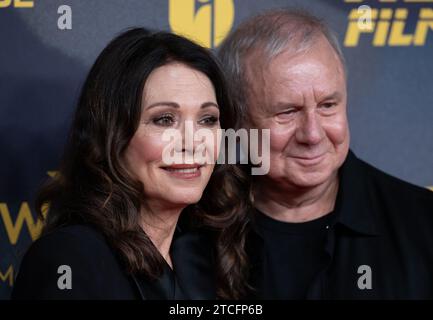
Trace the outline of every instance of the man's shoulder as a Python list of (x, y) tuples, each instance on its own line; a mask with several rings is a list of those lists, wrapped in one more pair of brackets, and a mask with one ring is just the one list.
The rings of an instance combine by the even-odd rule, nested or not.
[(402, 232), (408, 232), (416, 238), (415, 233), (431, 233), (433, 230), (433, 192), (424, 187), (417, 186), (389, 174), (362, 160), (358, 159), (360, 165), (363, 167), (362, 172), (365, 178), (365, 183), (367, 195), (366, 201), (371, 202), (367, 205), (376, 213), (383, 225), (398, 229)]
[(394, 176), (370, 164), (363, 160), (358, 158), (358, 160), (365, 170), (367, 182), (370, 186), (378, 189), (378, 191), (383, 191), (382, 195), (388, 195), (393, 198), (394, 201), (398, 202), (410, 198), (417, 199), (433, 205), (433, 192), (425, 187), (421, 187)]

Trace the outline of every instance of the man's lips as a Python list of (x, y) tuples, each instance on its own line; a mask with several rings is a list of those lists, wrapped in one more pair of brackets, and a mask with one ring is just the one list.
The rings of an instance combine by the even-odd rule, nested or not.
[(301, 164), (304, 165), (310, 166), (315, 165), (321, 162), (324, 157), (326, 153), (321, 154), (316, 156), (291, 156), (291, 157)]
[(322, 153), (322, 154), (315, 156), (296, 156), (294, 155), (290, 157), (295, 158), (303, 160), (312, 160), (317, 159), (323, 156), (326, 153)]

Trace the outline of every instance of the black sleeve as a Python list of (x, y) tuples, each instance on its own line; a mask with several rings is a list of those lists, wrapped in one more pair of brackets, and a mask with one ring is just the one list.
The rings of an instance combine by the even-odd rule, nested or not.
[[(106, 253), (101, 245), (94, 240), (90, 241), (86, 237), (75, 233), (60, 231), (55, 232), (54, 234), (48, 235), (36, 241), (27, 252), (22, 261), (18, 275), (12, 293), (12, 298), (17, 300), (26, 299), (103, 299), (107, 297), (104, 291), (104, 278), (110, 277), (110, 275), (104, 274), (105, 270), (104, 266), (107, 262)], [(59, 288), (58, 284), (59, 278), (65, 279), (65, 271), (59, 273), (59, 267), (63, 265), (70, 267), (71, 273), (71, 288)], [(64, 281), (59, 281), (63, 284), (68, 283)]]

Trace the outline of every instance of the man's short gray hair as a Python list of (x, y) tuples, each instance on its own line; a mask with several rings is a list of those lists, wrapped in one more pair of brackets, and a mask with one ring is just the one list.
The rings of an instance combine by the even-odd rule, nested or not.
[(270, 61), (279, 54), (285, 51), (289, 51), (295, 54), (303, 52), (311, 48), (319, 36), (324, 36), (332, 47), (337, 55), (342, 64), (345, 73), (346, 71), (344, 57), (336, 35), (321, 19), (305, 11), (296, 9), (278, 9), (265, 12), (253, 17), (245, 21), (233, 32), (225, 39), (220, 48), (218, 54), (232, 90), (232, 94), (243, 118), (241, 122), (245, 120), (247, 115), (246, 100), (246, 88), (248, 87), (247, 78), (245, 72), (245, 59), (253, 53), (260, 53), (266, 61)]

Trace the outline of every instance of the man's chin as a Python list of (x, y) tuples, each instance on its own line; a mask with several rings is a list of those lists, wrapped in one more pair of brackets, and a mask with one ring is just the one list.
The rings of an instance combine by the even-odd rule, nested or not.
[(322, 172), (308, 172), (310, 173), (306, 173), (296, 176), (295, 176), (291, 179), (290, 184), (296, 186), (300, 188), (313, 188), (317, 186), (321, 185), (325, 183), (331, 179), (331, 174), (325, 174)]

